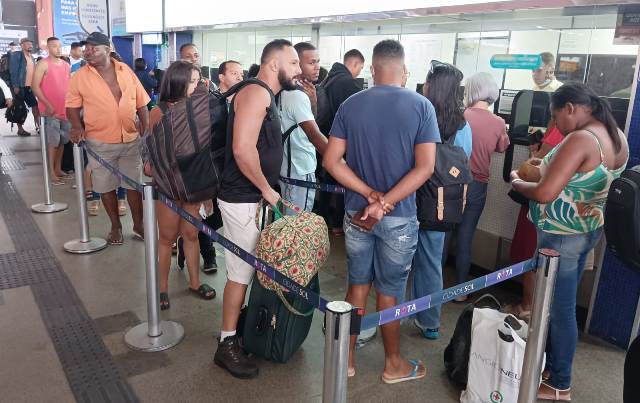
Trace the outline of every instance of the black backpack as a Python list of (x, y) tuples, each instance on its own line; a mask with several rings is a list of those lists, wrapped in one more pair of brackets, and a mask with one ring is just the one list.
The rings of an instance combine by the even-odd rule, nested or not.
[(462, 147), (454, 145), (455, 134), (447, 141), (436, 145), (436, 159), (434, 172), (430, 179), (416, 191), (417, 214), (421, 229), (444, 232), (452, 231), (457, 223), (461, 223), (466, 201), (467, 189), (473, 179), (468, 158)]
[(623, 171), (620, 177), (613, 181), (609, 190), (605, 211), (605, 223), (604, 227), (607, 243), (615, 255), (625, 264), (631, 268), (640, 271), (640, 165)]
[(468, 378), (468, 367), (471, 343), (471, 332), (474, 308), (490, 308), (496, 310), (501, 310), (501, 306), (498, 300), (490, 294), (485, 294), (474, 302), (467, 305), (458, 318), (453, 335), (449, 343), (444, 352), (444, 362), (447, 375), (451, 381), (460, 386), (466, 387)]
[(19, 98), (13, 100), (13, 105), (5, 111), (5, 117), (7, 122), (23, 125), (28, 115), (28, 110), (25, 103)]

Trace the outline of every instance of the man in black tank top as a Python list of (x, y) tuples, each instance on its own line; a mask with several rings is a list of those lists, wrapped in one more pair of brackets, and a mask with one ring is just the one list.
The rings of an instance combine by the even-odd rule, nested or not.
[[(297, 54), (290, 42), (286, 40), (274, 40), (265, 46), (262, 54), (260, 71), (257, 77), (260, 83), (247, 85), (236, 94), (230, 107), (229, 126), (221, 190), (218, 201), (224, 225), (224, 233), (227, 238), (244, 250), (254, 254), (259, 234), (255, 221), (257, 203), (262, 199), (275, 206), (281, 196), (272, 188), (277, 184), (283, 157), (282, 133), (273, 95), (283, 89), (288, 90), (295, 89), (294, 78), (301, 73)], [(225, 251), (227, 278), (223, 300), (223, 324), (217, 351), (213, 361), (234, 376), (240, 378), (252, 378), (258, 375), (258, 367), (251, 362), (238, 344), (236, 329), (241, 307), (244, 301), (247, 287), (253, 277), (255, 269), (229, 251)]]

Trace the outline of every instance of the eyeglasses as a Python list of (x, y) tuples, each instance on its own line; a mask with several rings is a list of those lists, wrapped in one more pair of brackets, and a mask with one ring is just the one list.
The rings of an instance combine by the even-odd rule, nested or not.
[(436, 60), (432, 60), (430, 64), (430, 68), (428, 73), (428, 77), (434, 74), (438, 71), (444, 71), (453, 72), (458, 80), (461, 81), (463, 78), (463, 73), (456, 67), (454, 65)]

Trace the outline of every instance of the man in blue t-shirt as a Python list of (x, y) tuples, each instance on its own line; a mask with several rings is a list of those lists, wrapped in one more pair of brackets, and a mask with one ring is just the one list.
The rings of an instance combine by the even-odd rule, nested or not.
[[(280, 176), (315, 183), (316, 179), (315, 174), (317, 163), (316, 151), (322, 156), (327, 146), (327, 139), (320, 131), (316, 123), (313, 110), (316, 108), (317, 102), (315, 87), (312, 83), (317, 81), (320, 69), (319, 51), (309, 42), (300, 42), (294, 46), (297, 52), (300, 62), (301, 75), (297, 79), (300, 88), (290, 91), (281, 91), (277, 99), (278, 108), (283, 134), (290, 133), (284, 143), (284, 156)], [(309, 211), (313, 210), (316, 189), (286, 184), (280, 180), (281, 196), (303, 210)], [(287, 208), (286, 213), (290, 215), (294, 212)]]
[[(329, 136), (329, 145), (324, 157), (324, 166), (337, 181), (347, 188), (345, 199), (345, 231), (348, 260), (349, 286), (346, 300), (356, 307), (364, 307), (372, 282), (377, 294), (377, 310), (392, 308), (403, 298), (408, 274), (417, 243), (418, 227), (416, 212), (415, 191), (429, 179), (434, 170), (436, 146), (440, 139), (434, 108), (426, 98), (401, 86), (405, 74), (404, 49), (397, 40), (384, 40), (376, 45), (373, 52), (372, 71), (375, 86), (352, 96), (340, 106)], [(400, 322), (394, 321), (381, 327), (385, 350), (385, 365), (382, 377), (385, 383), (396, 383), (425, 377), (425, 367), (419, 360), (404, 360), (399, 355)], [(350, 347), (349, 376), (355, 375), (353, 352), (356, 339), (352, 336)], [(370, 231), (359, 228), (371, 219), (379, 220)], [(361, 211), (363, 222), (356, 222), (353, 215)], [(346, 165), (340, 160), (346, 153)]]

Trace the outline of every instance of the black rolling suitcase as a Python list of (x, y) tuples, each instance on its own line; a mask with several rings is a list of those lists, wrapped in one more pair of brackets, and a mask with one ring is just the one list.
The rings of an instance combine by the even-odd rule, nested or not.
[[(296, 297), (289, 292), (284, 293), (285, 297), (292, 307), (304, 315), (298, 315), (290, 311), (282, 302), (275, 292), (265, 289), (255, 276), (251, 288), (248, 305), (243, 309), (239, 323), (238, 329), (242, 329), (242, 338), (245, 351), (262, 357), (268, 360), (284, 363), (297, 351), (307, 337), (312, 323), (314, 308), (304, 300)], [(307, 287), (319, 294), (319, 282), (317, 274)]]

